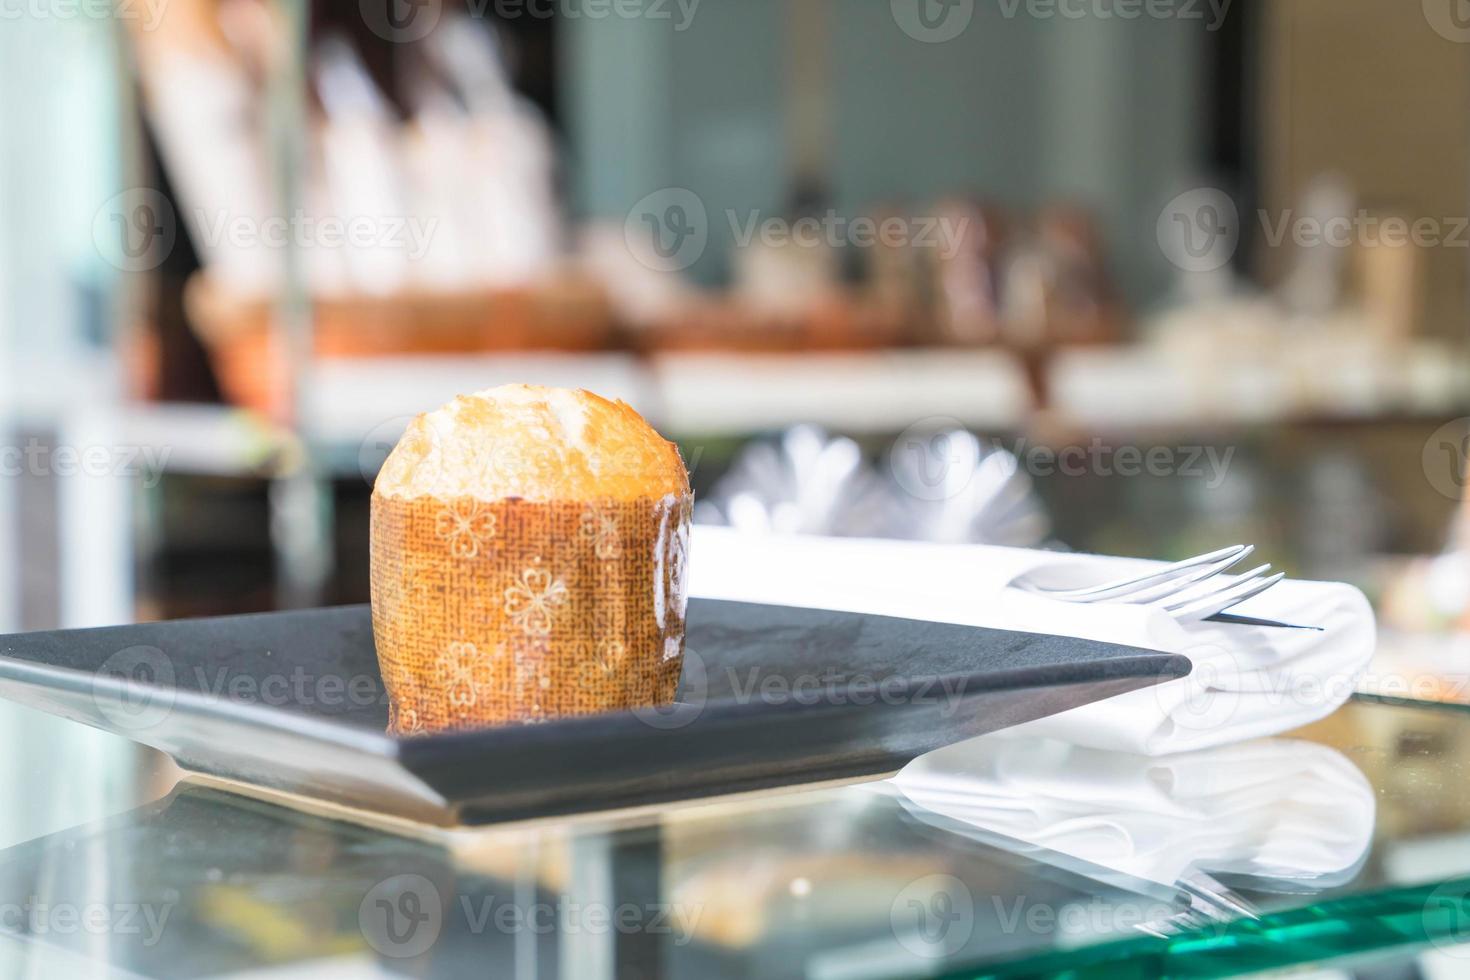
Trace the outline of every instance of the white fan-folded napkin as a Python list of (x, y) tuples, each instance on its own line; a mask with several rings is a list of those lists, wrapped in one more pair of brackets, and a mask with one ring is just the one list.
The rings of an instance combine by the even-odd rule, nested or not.
[(691, 546), (690, 593), (696, 597), (830, 609), (1085, 638), (1183, 655), (1193, 663), (1191, 675), (1017, 726), (1010, 733), (1053, 737), (1079, 745), (1151, 755), (1188, 751), (1284, 732), (1329, 714), (1350, 696), (1373, 651), (1376, 633), (1372, 610), (1362, 592), (1346, 584), (1288, 580), (1229, 610), (1238, 615), (1321, 628), (1297, 629), (1207, 622), (1179, 623), (1157, 607), (1112, 603), (1075, 604), (1049, 599), (1010, 587), (1020, 575), (1061, 562), (1074, 562), (1115, 578), (1154, 564), (1138, 560), (972, 545), (940, 545), (900, 541), (745, 534), (724, 527), (696, 526)]
[(986, 736), (942, 748), (916, 759), (888, 783), (918, 808), (958, 822), (996, 844), (1057, 865), (1059, 856), (1168, 886), (1196, 871), (1256, 879), (1255, 886), (1298, 888), (1334, 884), (1357, 869), (1371, 842), (1376, 812), (1374, 791), (1360, 771), (1338, 751), (1316, 743), (1292, 739), (1264, 739), (1160, 758), (1091, 749), (1048, 739), (1021, 740)]

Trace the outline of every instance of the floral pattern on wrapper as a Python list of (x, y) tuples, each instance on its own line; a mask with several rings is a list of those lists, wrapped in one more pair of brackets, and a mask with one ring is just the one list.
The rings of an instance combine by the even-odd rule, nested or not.
[(494, 501), (387, 498), (373, 496), (371, 566), (374, 629), (384, 681), (392, 704), (390, 731), (441, 731), (539, 720), (664, 703), (673, 699), (682, 665), (691, 496), (631, 500), (544, 502), (510, 499)]
[(542, 638), (551, 634), (554, 611), (567, 602), (567, 591), (564, 584), (541, 566), (541, 557), (532, 558), (532, 564), (521, 572), (516, 582), (504, 590), (504, 610), (507, 617), (529, 636)]
[(618, 558), (621, 552), (617, 517), (599, 508), (590, 507), (582, 514), (581, 532), (583, 537), (594, 542), (594, 553), (598, 559), (606, 561)]
[(447, 505), (435, 518), (435, 533), (448, 541), (450, 554), (458, 559), (472, 559), (487, 551), (496, 531), (497, 516), (479, 502), (468, 498), (462, 498)]

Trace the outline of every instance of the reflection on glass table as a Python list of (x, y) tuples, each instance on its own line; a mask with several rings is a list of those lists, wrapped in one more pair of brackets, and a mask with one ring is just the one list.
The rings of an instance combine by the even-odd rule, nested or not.
[(947, 747), (914, 761), (891, 783), (918, 819), (1025, 856), (1129, 888), (1139, 880), (1185, 889), (1191, 906), (1180, 913), (1165, 906), (1133, 924), (1142, 931), (1162, 936), (1258, 913), (1221, 878), (1233, 882), (1236, 889), (1306, 894), (1352, 879), (1366, 856), (1374, 827), (1375, 797), (1364, 775), (1338, 750), (1306, 740), (1269, 738), (1160, 757), (1101, 751), (1047, 739), (985, 738)]
[[(196, 781), (181, 782), (161, 800), (0, 850), (0, 964), (6, 975), (83, 976), (201, 977), (786, 977), (839, 978), (1050, 974), (1216, 976), (1352, 957), (1434, 957), (1469, 969), (1470, 786), (1459, 760), (1470, 756), (1470, 712), (1451, 707), (1356, 700), (1322, 722), (1273, 739), (1184, 756), (1145, 760), (999, 735), (945, 751), (895, 780), (791, 790), (704, 803), (446, 833), (404, 825), (378, 827), (256, 800)], [(7, 799), (11, 808), (67, 773), (32, 771)]]

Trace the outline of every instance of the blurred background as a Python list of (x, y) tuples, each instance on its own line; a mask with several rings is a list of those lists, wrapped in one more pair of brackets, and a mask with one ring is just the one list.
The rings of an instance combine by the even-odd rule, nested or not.
[(373, 475), (410, 417), (464, 393), (513, 380), (582, 387), (627, 400), (684, 449), (700, 499), (698, 519), (747, 529), (994, 543), (1175, 558), (1241, 541), (1295, 575), (1354, 581), (1379, 608), (1386, 652), (1461, 698), (1470, 575), (1460, 531), (1470, 394), (1466, 341), (1470, 228), (1470, 23), (1455, 0), (324, 0), (0, 0), (0, 539), (0, 630), (13, 631), (367, 600), (367, 507)]

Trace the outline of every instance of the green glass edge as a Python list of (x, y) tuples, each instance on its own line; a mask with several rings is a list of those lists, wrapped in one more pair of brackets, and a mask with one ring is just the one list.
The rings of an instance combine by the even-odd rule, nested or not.
[[(1047, 953), (1010, 963), (989, 964), (932, 975), (939, 980), (976, 980), (987, 977), (1136, 978), (1178, 977), (1219, 978), (1397, 948), (1436, 946), (1447, 948), (1470, 943), (1470, 876), (1427, 885), (1345, 897), (1221, 925), (1211, 930), (1188, 932), (1168, 939), (1146, 936)], [(1463, 954), (1470, 965), (1469, 946)]]

